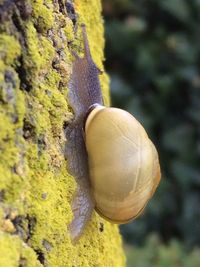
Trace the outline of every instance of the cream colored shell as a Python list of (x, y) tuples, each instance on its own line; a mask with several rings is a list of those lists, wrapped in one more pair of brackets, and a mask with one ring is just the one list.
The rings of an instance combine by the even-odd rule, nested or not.
[(142, 211), (153, 194), (160, 180), (160, 170), (157, 151), (147, 135), (141, 124), (130, 114), (123, 110), (115, 108), (106, 108), (98, 105), (88, 116), (85, 127), (85, 139), (88, 156), (90, 176), (92, 191), (95, 202), (95, 208), (99, 214), (111, 221), (117, 223), (124, 223), (138, 216)]

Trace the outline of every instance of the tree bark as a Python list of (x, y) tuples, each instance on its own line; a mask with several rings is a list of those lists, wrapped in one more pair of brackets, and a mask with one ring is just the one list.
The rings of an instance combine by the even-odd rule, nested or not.
[[(64, 154), (65, 139), (63, 127), (68, 124), (73, 115), (67, 100), (67, 88), (71, 72), (72, 60), (71, 50), (81, 54), (82, 48), (82, 39), (80, 27), (81, 22), (86, 24), (92, 57), (99, 68), (103, 70), (103, 49), (104, 45), (102, 20), (101, 15), (101, 4), (99, 0), (75, 0), (74, 2), (61, 0), (2, 0), (0, 4), (0, 267), (6, 267), (45, 266), (49, 267), (82, 266), (90, 266), (121, 267), (125, 265), (125, 260), (122, 248), (121, 238), (118, 231), (118, 227), (107, 222), (94, 212), (92, 218), (79, 241), (73, 246), (68, 230), (68, 226), (72, 220), (71, 202), (76, 186), (74, 178), (68, 174)], [(109, 103), (107, 74), (101, 75), (101, 85), (105, 102)]]

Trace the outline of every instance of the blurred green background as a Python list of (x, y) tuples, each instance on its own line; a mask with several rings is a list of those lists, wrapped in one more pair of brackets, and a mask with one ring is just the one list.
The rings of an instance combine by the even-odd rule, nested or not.
[(121, 232), (123, 233), (128, 260), (127, 266), (142, 267), (200, 267), (200, 134), (200, 0), (103, 0), (103, 10), (105, 21), (106, 37), (106, 67), (111, 79), (111, 89), (112, 105), (128, 110), (143, 124), (159, 151), (162, 174), (162, 181), (156, 194), (149, 204), (143, 216), (130, 224), (121, 226)]

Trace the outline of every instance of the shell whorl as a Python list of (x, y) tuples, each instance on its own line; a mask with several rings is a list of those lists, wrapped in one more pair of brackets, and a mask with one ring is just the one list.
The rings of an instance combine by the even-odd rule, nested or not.
[(120, 109), (114, 108), (107, 108), (99, 106), (92, 110), (88, 117), (85, 128), (86, 147), (88, 155), (90, 178), (92, 191), (95, 202), (96, 210), (104, 217), (113, 222), (120, 223), (124, 223), (138, 216), (144, 208), (154, 192), (160, 180), (160, 171), (157, 152), (154, 146), (150, 140), (141, 124), (129, 113)]

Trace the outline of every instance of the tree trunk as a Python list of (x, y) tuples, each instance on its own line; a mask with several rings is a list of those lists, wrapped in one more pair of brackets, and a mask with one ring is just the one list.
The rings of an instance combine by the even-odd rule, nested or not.
[[(67, 101), (67, 88), (71, 71), (73, 57), (70, 51), (74, 50), (79, 54), (82, 50), (82, 39), (80, 25), (83, 21), (86, 25), (92, 56), (98, 67), (102, 70), (104, 40), (101, 13), (101, 4), (99, 0), (75, 0), (74, 2), (61, 0), (0, 0), (0, 7), (0, 267), (46, 266), (50, 267), (81, 266), (123, 267), (125, 263), (121, 240), (117, 226), (110, 224), (93, 212), (92, 218), (80, 239), (75, 245), (72, 244), (68, 230), (68, 226), (72, 220), (73, 216), (71, 209), (72, 196), (76, 188), (76, 183), (73, 177), (68, 174), (63, 151), (66, 142), (62, 126), (67, 124), (73, 115)], [(108, 79), (105, 73), (100, 77), (104, 99), (108, 104)]]

